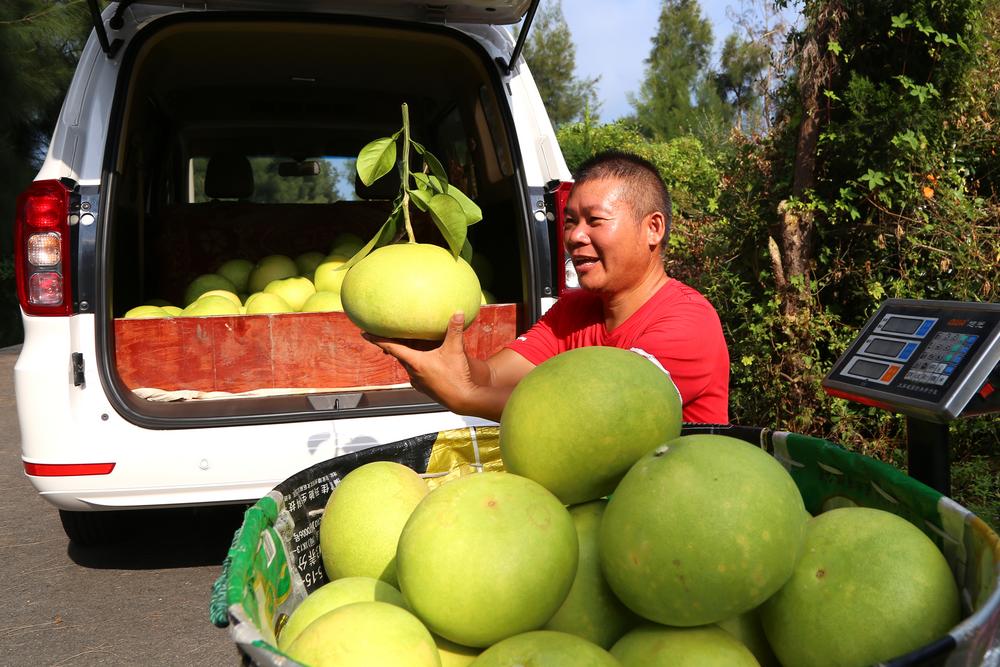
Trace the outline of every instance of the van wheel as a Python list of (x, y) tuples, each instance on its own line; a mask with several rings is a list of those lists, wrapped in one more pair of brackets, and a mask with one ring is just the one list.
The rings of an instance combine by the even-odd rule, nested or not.
[(121, 511), (95, 511), (91, 512), (59, 510), (60, 519), (65, 533), (70, 540), (78, 546), (93, 547), (108, 545), (120, 541), (125, 536), (124, 523)]

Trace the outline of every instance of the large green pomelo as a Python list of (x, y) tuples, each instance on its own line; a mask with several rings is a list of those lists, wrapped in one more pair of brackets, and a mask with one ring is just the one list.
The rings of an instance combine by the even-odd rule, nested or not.
[(500, 641), (487, 649), (472, 663), (472, 667), (620, 667), (620, 663), (604, 649), (576, 635), (548, 630), (539, 630), (519, 634)]
[(251, 293), (262, 292), (270, 282), (291, 277), (298, 275), (298, 268), (293, 260), (285, 255), (270, 255), (261, 259), (254, 267), (248, 276), (246, 290)]
[(800, 493), (785, 467), (759, 447), (732, 437), (703, 434), (676, 438), (640, 459), (619, 484), (604, 513), (599, 538), (602, 569), (613, 591), (633, 612), (658, 623), (683, 627), (715, 623), (759, 606), (790, 578), (799, 553), (807, 519)]
[(213, 290), (225, 290), (231, 292), (237, 292), (236, 288), (230, 280), (218, 274), (203, 274), (194, 279), (188, 286), (185, 291), (184, 302), (185, 307), (191, 304), (206, 292)]
[(140, 305), (129, 310), (122, 316), (126, 319), (144, 319), (165, 318), (170, 315), (161, 307), (154, 305)]
[(760, 609), (764, 630), (779, 660), (786, 666), (867, 665), (895, 658), (945, 635), (959, 620), (959, 593), (947, 562), (932, 541), (918, 528), (895, 514), (868, 508), (836, 508), (809, 520), (802, 555), (790, 580)]
[(311, 623), (288, 648), (287, 654), (300, 663), (314, 667), (373, 667), (379, 665), (405, 665), (409, 667), (441, 667), (438, 650), (430, 633), (418, 619), (406, 610), (387, 602), (367, 601), (345, 605), (323, 615)]
[(210, 295), (206, 294), (201, 296), (182, 310), (181, 315), (189, 317), (196, 317), (226, 315), (236, 315), (240, 314), (240, 306), (227, 297), (218, 295)]
[(414, 511), (400, 536), (397, 557), (397, 571), (401, 591), (415, 613), (434, 633), (465, 646), (484, 647), (515, 634), (540, 628), (562, 604), (573, 582), (578, 560), (577, 536), (571, 516), (561, 502), (536, 482), (504, 472), (485, 472), (466, 476), (443, 484), (427, 495)]
[(466, 328), (477, 317), (480, 308), (481, 290), (476, 274), (464, 259), (453, 257), (450, 252), (438, 246), (427, 244), (406, 243), (386, 246), (375, 250), (348, 270), (341, 287), (341, 295), (346, 315), (362, 330), (376, 335), (395, 338), (439, 340), (444, 337), (450, 318), (458, 311), (464, 312)]
[(579, 560), (575, 579), (566, 600), (543, 628), (573, 634), (608, 649), (624, 634), (639, 623), (639, 619), (614, 596), (601, 571), (598, 550), (598, 536), (600, 524), (607, 501), (599, 500), (568, 508), (576, 527), (579, 544)]
[(667, 374), (655, 363), (635, 352), (611, 347), (584, 347), (558, 354), (535, 367), (516, 385), (502, 413), (500, 424), (500, 450), (506, 469), (539, 482), (568, 505), (586, 502), (608, 495), (631, 466), (641, 457), (665, 442), (678, 436), (681, 428), (681, 402), (676, 388)]
[(760, 618), (760, 607), (731, 618), (718, 622), (718, 626), (735, 637), (748, 648), (762, 667), (781, 667), (765, 635)]
[(620, 639), (611, 649), (611, 654), (619, 660), (623, 667), (757, 667), (758, 663), (749, 649), (729, 633), (715, 626), (705, 626), (689, 628), (675, 628), (652, 624), (645, 624), (633, 630)]
[(467, 667), (473, 663), (482, 650), (478, 648), (469, 647), (458, 644), (434, 634), (434, 639), (439, 651), (442, 667)]
[(359, 467), (347, 474), (336, 487), (328, 499), (320, 525), (320, 543), (325, 571), (331, 580), (352, 576), (364, 576), (380, 579), (395, 586), (397, 582), (396, 553), (401, 531), (414, 510), (429, 491), (427, 484), (416, 472), (404, 465), (387, 461), (376, 461)]
[(368, 577), (346, 577), (329, 582), (307, 596), (294, 610), (281, 630), (278, 640), (278, 648), (285, 651), (307, 626), (321, 616), (340, 607), (356, 602), (377, 601), (393, 604), (402, 608), (407, 608), (403, 596), (397, 589), (382, 580)]

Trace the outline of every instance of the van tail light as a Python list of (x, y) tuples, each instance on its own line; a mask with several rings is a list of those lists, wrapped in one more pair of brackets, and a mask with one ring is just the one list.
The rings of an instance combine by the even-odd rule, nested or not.
[(26, 475), (33, 476), (51, 477), (74, 476), (107, 475), (112, 472), (116, 464), (112, 462), (104, 463), (47, 464), (23, 461), (23, 465)]
[(26, 314), (42, 316), (51, 315), (63, 316), (73, 314), (70, 228), (69, 224), (71, 192), (63, 182), (56, 180), (35, 181), (17, 198), (15, 225), (15, 257), (17, 286), (20, 305)]
[(547, 208), (552, 225), (550, 237), (550, 245), (552, 249), (552, 262), (557, 296), (567, 289), (579, 286), (576, 273), (569, 256), (565, 249), (562, 239), (564, 223), (565, 207), (574, 182), (554, 180), (548, 183), (546, 189), (546, 200)]

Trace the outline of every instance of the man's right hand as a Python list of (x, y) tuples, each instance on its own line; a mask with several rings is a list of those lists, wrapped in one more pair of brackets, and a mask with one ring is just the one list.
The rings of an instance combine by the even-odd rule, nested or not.
[(455, 413), (499, 421), (506, 401), (517, 382), (535, 366), (519, 354), (508, 349), (503, 349), (485, 361), (469, 357), (463, 344), (464, 313), (458, 312), (453, 315), (449, 323), (444, 340), (438, 346), (428, 349), (428, 341), (414, 341), (386, 338), (364, 333), (363, 337), (397, 359), (407, 372), (414, 387), (428, 395)]
[(450, 319), (444, 340), (436, 347), (427, 350), (426, 342), (387, 338), (365, 333), (363, 337), (397, 359), (409, 375), (413, 386), (458, 413), (464, 408), (469, 396), (477, 389), (473, 380), (470, 360), (465, 351), (463, 335), (464, 325), (464, 314), (458, 311)]

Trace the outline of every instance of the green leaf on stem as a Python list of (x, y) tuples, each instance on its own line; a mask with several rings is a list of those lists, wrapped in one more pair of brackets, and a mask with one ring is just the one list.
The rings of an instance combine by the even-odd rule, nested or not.
[(463, 245), (459, 256), (467, 262), (471, 264), (472, 257), (474, 252), (470, 242), (467, 237)]
[(450, 195), (444, 194), (436, 194), (427, 202), (432, 218), (448, 244), (453, 255), (458, 257), (466, 241), (467, 231), (466, 216), (459, 202)]
[(442, 186), (442, 191), (449, 194), (447, 174), (443, 166), (435, 156), (429, 152), (422, 153), (425, 162), (430, 169), (432, 175), (436, 177), (440, 182)]
[(466, 226), (471, 225), (483, 219), (482, 211), (479, 206), (466, 195), (457, 188), (450, 188), (448, 194), (454, 198), (460, 205), (466, 217)]
[(396, 235), (403, 220), (401, 204), (397, 203), (394, 209), (376, 235), (365, 244), (359, 251), (340, 267), (337, 270), (346, 270), (350, 268), (360, 261), (375, 249), (390, 244)]
[(359, 153), (356, 163), (357, 172), (363, 183), (368, 186), (392, 170), (396, 162), (396, 146), (394, 137), (384, 137), (375, 140), (366, 145)]
[(409, 190), (410, 197), (420, 211), (427, 212), (428, 210), (429, 203), (434, 194), (427, 189), (421, 188)]

